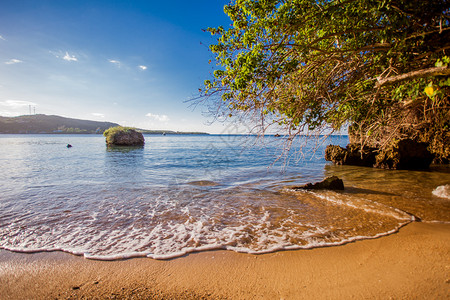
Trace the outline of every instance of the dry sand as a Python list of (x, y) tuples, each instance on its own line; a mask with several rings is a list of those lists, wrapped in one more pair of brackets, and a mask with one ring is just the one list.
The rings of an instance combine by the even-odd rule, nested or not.
[(167, 261), (161, 261), (145, 258), (133, 259), (110, 262), (89, 260), (61, 252), (28, 254), (13, 253), (8, 251), (0, 250), (0, 299), (65, 299), (69, 298), (104, 299), (196, 299), (200, 298), (225, 299), (420, 299), (450, 299), (450, 224), (412, 223), (402, 228), (399, 233), (377, 239), (360, 241), (341, 246), (308, 250), (286, 251), (262, 255), (239, 254), (229, 251), (213, 251), (193, 254)]

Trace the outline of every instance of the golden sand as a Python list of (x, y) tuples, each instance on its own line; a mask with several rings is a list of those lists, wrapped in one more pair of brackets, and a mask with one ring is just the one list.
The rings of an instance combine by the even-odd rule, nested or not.
[(261, 255), (240, 254), (229, 251), (213, 251), (197, 253), (166, 261), (160, 261), (147, 258), (140, 258), (118, 261), (93, 261), (61, 252), (24, 254), (0, 250), (0, 299), (79, 299), (226, 299), (425, 299), (450, 299), (450, 224), (412, 223), (402, 228), (398, 233), (377, 239), (360, 241), (341, 246), (305, 250), (285, 251)]

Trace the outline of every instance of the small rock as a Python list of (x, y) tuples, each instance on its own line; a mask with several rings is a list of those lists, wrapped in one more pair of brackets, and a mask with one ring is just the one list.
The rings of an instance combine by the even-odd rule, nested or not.
[(331, 176), (333, 177), (329, 177), (324, 180), (320, 182), (314, 183), (309, 183), (305, 185), (292, 188), (295, 190), (304, 189), (308, 190), (315, 189), (336, 190), (344, 190), (344, 185), (342, 179), (341, 179), (336, 176)]

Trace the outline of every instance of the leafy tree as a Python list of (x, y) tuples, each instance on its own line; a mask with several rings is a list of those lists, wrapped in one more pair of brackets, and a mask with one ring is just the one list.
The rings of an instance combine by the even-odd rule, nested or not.
[(223, 9), (233, 23), (227, 28), (223, 27), (206, 29), (218, 39), (210, 48), (216, 59), (217, 67), (211, 80), (206, 80), (201, 99), (208, 99), (216, 109), (216, 115), (237, 116), (257, 120), (257, 130), (262, 134), (270, 127), (285, 131), (291, 137), (309, 132), (320, 133), (326, 130), (339, 130), (348, 126), (353, 138), (362, 144), (369, 143), (383, 147), (393, 140), (406, 136), (431, 142), (435, 139), (438, 147), (450, 158), (450, 117), (449, 106), (450, 76), (449, 59), (450, 44), (449, 11), (450, 3), (445, 0), (234, 0)]

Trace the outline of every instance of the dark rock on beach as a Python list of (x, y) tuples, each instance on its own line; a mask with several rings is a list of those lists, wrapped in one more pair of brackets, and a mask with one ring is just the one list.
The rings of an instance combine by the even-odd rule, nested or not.
[(344, 190), (344, 185), (342, 180), (336, 176), (332, 176), (327, 178), (320, 182), (314, 183), (307, 183), (306, 185), (295, 187), (293, 187), (294, 190), (298, 190), (303, 189), (310, 190), (314, 189), (315, 190), (323, 189), (328, 190)]

